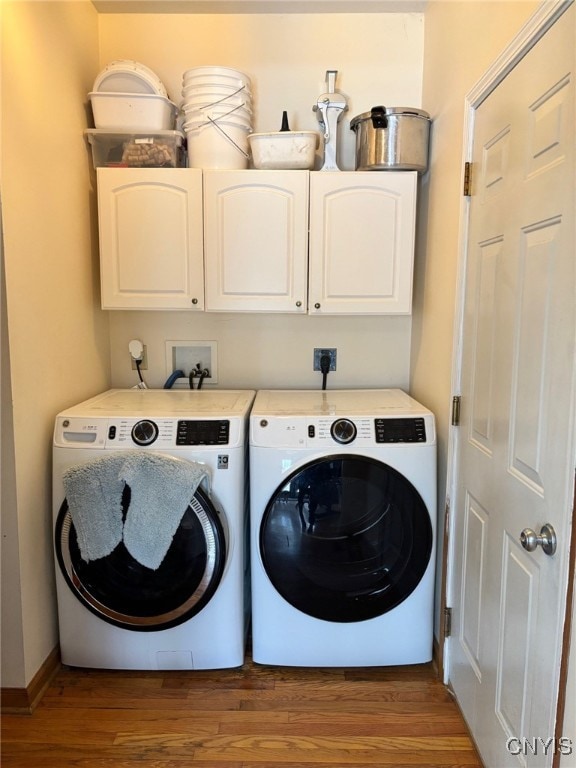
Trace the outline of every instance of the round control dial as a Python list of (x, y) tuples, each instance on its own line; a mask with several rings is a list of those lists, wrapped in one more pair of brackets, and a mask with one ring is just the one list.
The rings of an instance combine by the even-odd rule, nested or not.
[(147, 420), (141, 420), (134, 425), (131, 434), (133, 441), (140, 446), (146, 446), (152, 444), (157, 439), (159, 430), (157, 426), (153, 421)]
[(338, 419), (331, 425), (331, 434), (335, 441), (341, 444), (346, 444), (350, 443), (355, 439), (357, 432), (355, 424), (348, 419)]

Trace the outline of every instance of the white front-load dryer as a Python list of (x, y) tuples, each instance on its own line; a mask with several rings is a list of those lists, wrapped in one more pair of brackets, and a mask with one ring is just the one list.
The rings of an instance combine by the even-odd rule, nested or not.
[(423, 663), (432, 659), (436, 516), (436, 440), (434, 415), (401, 390), (267, 391), (258, 391), (250, 416), (252, 635), (254, 661), (263, 664), (303, 666), (373, 666)]
[[(53, 500), (57, 595), (62, 663), (73, 666), (119, 669), (214, 669), (243, 665), (249, 605), (247, 486), (247, 432), (249, 411), (255, 393), (251, 391), (113, 389), (64, 411), (56, 417), (53, 447)], [(94, 468), (111, 456), (120, 461), (145, 451), (156, 457), (170, 457), (192, 463), (206, 474), (186, 508), (178, 511), (178, 527), (158, 568), (144, 565), (131, 555), (122, 539), (107, 556), (84, 560), (65, 491), (64, 474), (80, 468), (80, 492), (85, 472), (87, 484), (94, 482)], [(152, 523), (161, 532), (160, 500), (153, 496)], [(131, 490), (127, 483), (122, 492), (122, 515), (130, 514)], [(162, 480), (154, 466), (147, 488), (159, 488)]]

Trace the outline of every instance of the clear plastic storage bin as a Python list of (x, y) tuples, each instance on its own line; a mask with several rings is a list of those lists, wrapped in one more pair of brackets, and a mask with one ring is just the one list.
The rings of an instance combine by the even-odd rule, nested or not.
[(186, 167), (185, 137), (182, 132), (174, 130), (151, 132), (137, 132), (123, 133), (101, 129), (87, 129), (85, 133), (92, 149), (93, 163), (95, 168), (102, 167), (141, 167), (145, 168), (162, 167)]

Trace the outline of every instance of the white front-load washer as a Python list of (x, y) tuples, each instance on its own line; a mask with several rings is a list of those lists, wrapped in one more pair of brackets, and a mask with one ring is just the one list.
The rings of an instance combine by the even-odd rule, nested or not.
[(250, 416), (252, 620), (253, 660), (263, 664), (303, 666), (373, 666), (423, 663), (432, 659), (436, 513), (436, 434), (433, 414), (401, 390), (258, 391)]
[[(255, 393), (251, 391), (118, 389), (110, 390), (60, 413), (56, 418), (53, 447), (53, 498), (57, 593), (62, 663), (73, 666), (119, 669), (213, 669), (242, 666), (244, 659), (249, 603), (247, 476), (247, 432), (249, 411)], [(207, 475), (196, 490), (187, 508), (178, 512), (176, 532), (158, 568), (143, 565), (131, 555), (122, 540), (107, 556), (84, 560), (66, 496), (64, 474), (79, 467), (89, 483), (96, 462), (115, 455), (120, 462), (134, 452), (152, 452), (155, 457), (172, 457), (192, 464)], [(130, 510), (130, 487), (126, 484), (122, 493), (122, 515)], [(158, 504), (156, 500), (151, 524), (162, 526)], [(156, 489), (165, 479), (153, 474), (145, 479)]]

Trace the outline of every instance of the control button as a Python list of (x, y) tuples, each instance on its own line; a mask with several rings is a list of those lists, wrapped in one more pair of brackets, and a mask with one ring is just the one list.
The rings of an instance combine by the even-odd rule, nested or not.
[(116, 436), (116, 426), (110, 426), (108, 432), (108, 439), (110, 440), (114, 440)]
[(314, 438), (315, 436), (315, 426), (312, 424), (311, 423), (308, 427), (308, 437), (310, 438)]
[(133, 428), (131, 434), (133, 440), (137, 445), (144, 446), (150, 445), (157, 439), (158, 433), (158, 428), (156, 424), (149, 420), (143, 420), (136, 423)]
[(336, 442), (343, 444), (351, 443), (356, 438), (357, 430), (355, 424), (348, 419), (339, 419), (332, 423), (331, 430), (331, 435)]

